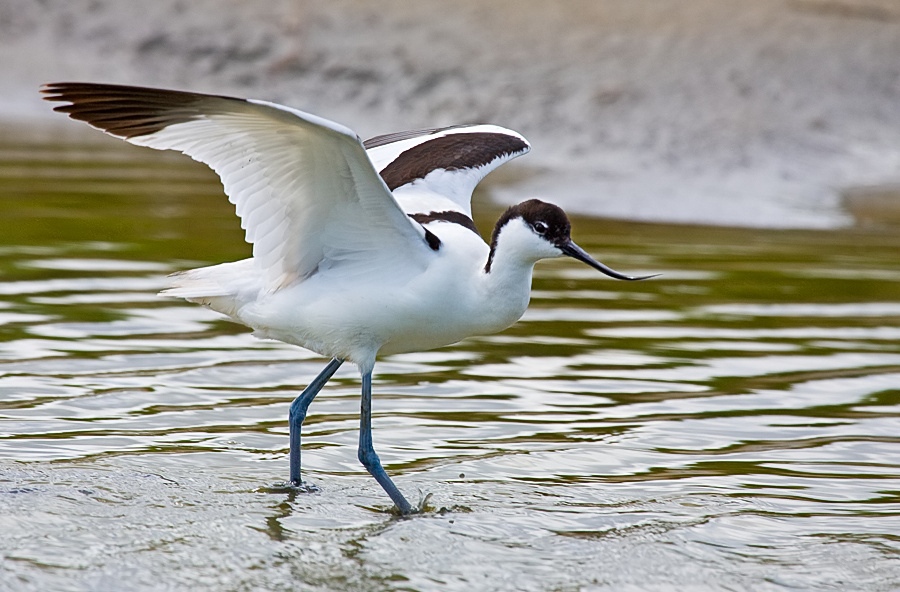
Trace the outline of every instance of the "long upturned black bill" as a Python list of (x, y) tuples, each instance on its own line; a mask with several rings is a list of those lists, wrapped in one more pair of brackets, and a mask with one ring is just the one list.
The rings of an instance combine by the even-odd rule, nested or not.
[(622, 274), (595, 260), (586, 251), (570, 240), (567, 243), (559, 247), (563, 253), (589, 265), (590, 266), (615, 279), (631, 281), (643, 280), (658, 276), (658, 274), (643, 276), (630, 276)]

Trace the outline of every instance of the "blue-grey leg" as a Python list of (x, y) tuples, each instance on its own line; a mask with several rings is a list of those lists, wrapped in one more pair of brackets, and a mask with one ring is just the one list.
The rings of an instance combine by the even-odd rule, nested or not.
[(406, 515), (416, 511), (403, 496), (384, 470), (373, 446), (371, 424), (371, 387), (372, 373), (370, 371), (363, 374), (362, 379), (360, 434), (358, 457), (369, 473), (376, 479), (393, 501), (402, 514)]
[(295, 486), (301, 486), (301, 428), (309, 406), (315, 397), (345, 360), (333, 358), (323, 370), (292, 403), (289, 412), (290, 444), (290, 483)]

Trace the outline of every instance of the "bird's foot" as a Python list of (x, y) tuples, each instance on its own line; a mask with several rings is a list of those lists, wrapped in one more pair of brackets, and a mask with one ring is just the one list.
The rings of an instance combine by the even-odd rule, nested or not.
[(431, 492), (423, 495), (420, 493), (421, 497), (419, 503), (414, 506), (410, 504), (409, 508), (405, 512), (396, 505), (391, 509), (392, 512), (401, 516), (409, 516), (417, 514), (421, 514), (425, 512), (428, 505), (427, 505), (433, 495)]
[(315, 493), (319, 491), (318, 486), (308, 482), (300, 481), (298, 482), (284, 482), (278, 483), (270, 487), (264, 489), (265, 492), (275, 494), (282, 494), (289, 493), (293, 494), (300, 493)]

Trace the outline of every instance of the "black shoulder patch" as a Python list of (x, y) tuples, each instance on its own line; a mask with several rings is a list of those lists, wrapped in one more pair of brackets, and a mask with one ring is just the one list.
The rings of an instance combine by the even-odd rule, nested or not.
[(420, 213), (408, 214), (410, 218), (423, 225), (427, 224), (434, 221), (443, 221), (458, 224), (478, 234), (477, 228), (471, 218), (460, 212), (454, 211), (447, 211), (437, 212), (433, 211), (428, 214)]
[(426, 141), (403, 152), (387, 166), (380, 173), (387, 186), (392, 190), (422, 178), (432, 171), (440, 169), (450, 171), (476, 168), (486, 165), (499, 158), (527, 150), (529, 145), (518, 137), (502, 133), (480, 132), (450, 134)]
[(433, 233), (427, 229), (423, 229), (425, 230), (425, 238), (430, 248), (434, 251), (438, 251), (442, 244), (439, 238)]

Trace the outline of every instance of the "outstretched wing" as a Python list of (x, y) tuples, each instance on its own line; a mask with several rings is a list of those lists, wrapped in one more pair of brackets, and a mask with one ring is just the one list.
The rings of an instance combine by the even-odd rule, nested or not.
[(387, 255), (410, 266), (424, 261), (430, 251), (425, 229), (406, 215), (374, 168), (357, 135), (349, 129), (319, 117), (273, 103), (220, 96), (137, 87), (86, 83), (53, 83), (42, 88), (47, 100), (67, 103), (54, 109), (136, 145), (178, 150), (210, 166), (220, 176), (230, 201), (234, 203), (248, 242), (252, 243), (255, 263), (264, 274), (267, 288), (273, 291), (313, 274), (322, 265), (332, 265), (345, 260), (359, 262)]
[(529, 151), (531, 145), (516, 132), (495, 125), (467, 125), (396, 133), (372, 138), (364, 142), (369, 156), (381, 176), (407, 214), (414, 216), (445, 212), (460, 212), (471, 219), (471, 196), (476, 185), (490, 172), (504, 163)]

